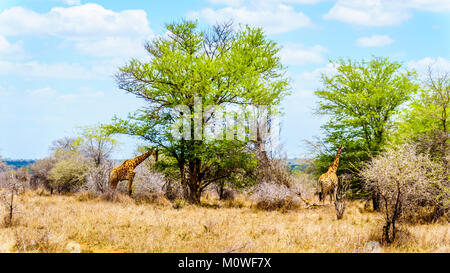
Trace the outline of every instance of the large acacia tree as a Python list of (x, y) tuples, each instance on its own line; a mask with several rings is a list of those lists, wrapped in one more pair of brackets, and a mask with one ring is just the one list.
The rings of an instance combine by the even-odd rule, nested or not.
[[(400, 63), (391, 61), (387, 58), (375, 57), (368, 61), (339, 60), (333, 63), (337, 71), (332, 75), (322, 75), (323, 88), (315, 92), (319, 99), (318, 114), (329, 117), (329, 119), (322, 127), (325, 134), (324, 142), (330, 144), (327, 149), (316, 158), (319, 173), (325, 172), (333, 160), (335, 153), (335, 148), (341, 145), (346, 146), (346, 151), (342, 156), (340, 171), (345, 172), (357, 173), (362, 163), (379, 153), (383, 148), (387, 141), (394, 124), (394, 118), (403, 104), (419, 89), (415, 79), (415, 73), (403, 70)], [(361, 181), (356, 174), (353, 183), (353, 189), (357, 192), (362, 189)], [(374, 207), (377, 208), (377, 198), (374, 198)]]
[[(195, 99), (200, 98), (204, 110), (207, 105), (227, 106), (232, 105), (276, 105), (287, 94), (288, 82), (278, 54), (280, 49), (275, 42), (268, 40), (260, 28), (243, 27), (234, 32), (231, 23), (219, 24), (205, 31), (200, 30), (196, 22), (186, 21), (166, 25), (167, 34), (146, 43), (145, 47), (150, 56), (150, 60), (146, 61), (134, 59), (120, 69), (116, 77), (119, 88), (144, 100), (147, 105), (132, 114), (126, 119), (115, 118), (109, 128), (112, 132), (136, 136), (147, 141), (149, 145), (160, 150), (165, 156), (174, 159), (182, 183), (188, 191), (189, 200), (194, 203), (199, 203), (202, 190), (211, 183), (226, 179), (234, 179), (236, 173), (245, 173), (255, 166), (255, 158), (249, 150), (248, 140), (212, 140), (176, 138), (172, 133), (172, 125), (180, 117), (176, 110), (179, 105), (187, 106), (194, 118)], [(194, 126), (190, 127), (194, 134)]]

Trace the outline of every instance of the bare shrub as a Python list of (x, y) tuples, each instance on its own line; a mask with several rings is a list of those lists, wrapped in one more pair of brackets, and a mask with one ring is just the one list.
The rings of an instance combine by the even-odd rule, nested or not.
[(302, 172), (295, 172), (292, 176), (292, 182), (293, 180), (291, 187), (293, 191), (294, 191), (300, 196), (305, 199), (308, 198), (312, 198), (315, 193), (317, 190), (317, 181), (314, 176), (314, 175)]
[(286, 160), (273, 158), (271, 159), (262, 157), (261, 161), (260, 166), (257, 171), (257, 175), (258, 181), (270, 181), (274, 184), (285, 185), (283, 186), (289, 187), (294, 182), (287, 166)]
[(76, 195), (76, 199), (81, 202), (89, 201), (91, 200), (95, 200), (99, 195), (96, 193), (89, 190), (85, 191), (83, 191), (79, 193)]
[(221, 192), (221, 200), (232, 201), (235, 199), (235, 191), (233, 189), (229, 188), (223, 188), (223, 190)]
[(170, 180), (168, 180), (166, 184), (163, 187), (164, 194), (167, 199), (171, 201), (177, 200), (180, 199), (186, 199), (186, 192), (183, 186), (178, 182)]
[(115, 203), (119, 203), (130, 204), (134, 203), (134, 200), (127, 194), (119, 192), (116, 190), (109, 189), (99, 196), (100, 200)]
[(86, 189), (97, 194), (101, 194), (108, 190), (110, 186), (109, 185), (109, 174), (111, 170), (112, 170), (114, 166), (112, 162), (108, 161), (105, 161), (105, 163), (100, 165), (99, 166), (90, 168), (86, 176)]
[(51, 184), (50, 174), (49, 176), (50, 171), (53, 167), (56, 162), (55, 159), (51, 158), (44, 158), (46, 159), (39, 160), (32, 164), (30, 167), (31, 170), (30, 185), (32, 189), (36, 189), (40, 187), (50, 191), (51, 194), (53, 192), (53, 188)]
[(4, 162), (0, 161), (0, 187), (4, 187), (5, 184), (6, 186), (8, 179), (8, 168), (6, 164)]
[(28, 230), (30, 229), (19, 229), (15, 231), (15, 240), (14, 249), (19, 252), (45, 252), (43, 253), (58, 252), (59, 241), (46, 229)]
[(442, 170), (439, 165), (431, 161), (428, 155), (417, 154), (415, 145), (405, 144), (390, 149), (373, 159), (361, 170), (361, 175), (366, 182), (366, 187), (374, 190), (380, 197), (384, 209), (385, 223), (383, 227), (383, 240), (387, 243), (392, 243), (395, 239), (397, 230), (396, 223), (407, 213), (415, 210), (427, 204), (436, 204), (439, 192), (442, 187)]
[(337, 189), (336, 188), (335, 202), (334, 200), (336, 215), (338, 220), (342, 219), (346, 208), (346, 201), (350, 183), (350, 179), (346, 179), (346, 176), (341, 176), (338, 182)]
[(293, 190), (286, 186), (274, 183), (263, 182), (257, 185), (250, 198), (256, 202), (256, 207), (260, 209), (267, 210), (274, 210), (278, 209), (285, 210), (297, 208), (300, 206), (300, 199), (298, 195)]
[(16, 223), (14, 217), (16, 213), (17, 209), (16, 199), (19, 192), (21, 188), (21, 186), (18, 181), (11, 172), (6, 178), (3, 178), (2, 186), (5, 190), (0, 193), (0, 200), (8, 213), (4, 216), (2, 225), (6, 227), (12, 226)]
[(135, 199), (140, 201), (151, 202), (155, 200), (164, 196), (164, 191), (163, 189), (166, 181), (163, 175), (155, 171), (151, 170), (144, 163), (136, 168), (136, 172), (134, 186), (134, 191), (133, 189)]
[(22, 188), (29, 188), (30, 184), (30, 177), (29, 173), (28, 168), (24, 167), (22, 167), (18, 169), (13, 172), (15, 178), (18, 182)]

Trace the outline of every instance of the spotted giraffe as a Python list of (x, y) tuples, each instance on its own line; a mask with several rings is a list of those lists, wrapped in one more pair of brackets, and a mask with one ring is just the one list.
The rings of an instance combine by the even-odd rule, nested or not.
[(319, 196), (319, 200), (323, 203), (325, 200), (326, 195), (330, 194), (330, 202), (334, 201), (333, 200), (333, 196), (335, 200), (336, 189), (338, 184), (338, 178), (336, 173), (338, 168), (340, 155), (342, 151), (345, 151), (345, 146), (344, 148), (341, 144), (337, 150), (337, 153), (335, 159), (333, 163), (329, 168), (327, 172), (321, 175), (318, 180)]
[(116, 190), (117, 184), (121, 181), (128, 180), (129, 184), (128, 185), (128, 192), (131, 197), (132, 193), (132, 186), (135, 174), (135, 168), (151, 155), (153, 155), (156, 162), (158, 159), (158, 150), (153, 150), (135, 158), (127, 160), (121, 165), (110, 172), (110, 176), (109, 183), (113, 190)]

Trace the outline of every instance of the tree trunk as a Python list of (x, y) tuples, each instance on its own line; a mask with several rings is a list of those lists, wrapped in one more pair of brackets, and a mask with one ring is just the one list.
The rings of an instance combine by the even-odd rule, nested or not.
[(188, 200), (191, 204), (200, 205), (200, 200), (202, 191), (201, 190), (199, 187), (190, 187), (190, 191), (189, 200)]
[(193, 204), (199, 205), (200, 204), (200, 200), (203, 188), (202, 187), (200, 169), (200, 160), (196, 159), (189, 162), (189, 181), (188, 179), (190, 193), (189, 191), (189, 199), (188, 201)]
[(373, 210), (375, 211), (379, 211), (380, 207), (380, 198), (378, 194), (374, 193), (372, 193), (372, 200)]
[(390, 235), (391, 223), (390, 221), (387, 221), (385, 225), (383, 227), (383, 240), (388, 244), (392, 243), (392, 240)]
[(9, 222), (8, 224), (12, 226), (13, 215), (14, 203), (14, 188), (12, 188), (11, 191), (11, 197), (9, 207)]

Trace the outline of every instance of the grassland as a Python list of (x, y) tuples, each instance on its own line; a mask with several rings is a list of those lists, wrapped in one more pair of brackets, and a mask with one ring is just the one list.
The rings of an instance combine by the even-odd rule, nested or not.
[(405, 226), (398, 240), (391, 245), (373, 249), (371, 241), (380, 241), (381, 214), (365, 211), (363, 203), (359, 202), (350, 203), (343, 219), (338, 221), (332, 206), (310, 209), (301, 208), (288, 211), (264, 211), (253, 208), (249, 202), (242, 198), (232, 203), (204, 200), (204, 206), (191, 206), (181, 203), (175, 208), (166, 200), (160, 200), (155, 204), (138, 204), (130, 198), (121, 195), (116, 202), (105, 201), (82, 194), (68, 196), (41, 194), (29, 191), (19, 197), (15, 224), (11, 227), (0, 227), (0, 252), (368, 252), (372, 251), (389, 252), (450, 252), (450, 225), (446, 223), (422, 225)]

